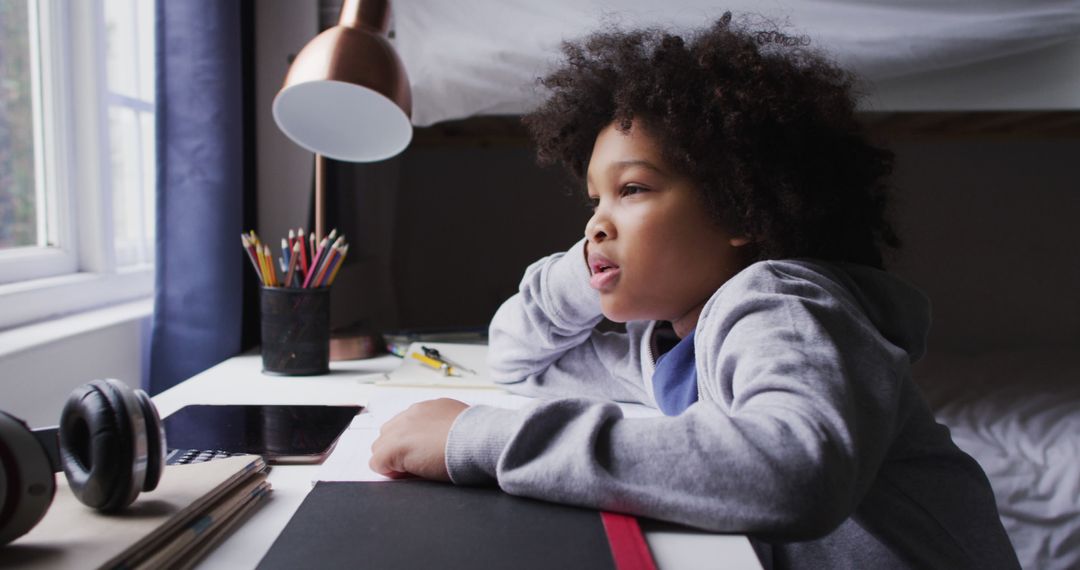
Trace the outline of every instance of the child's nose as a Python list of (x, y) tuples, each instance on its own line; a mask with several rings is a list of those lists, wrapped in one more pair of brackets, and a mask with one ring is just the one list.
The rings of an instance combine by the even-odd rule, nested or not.
[(590, 241), (596, 243), (613, 238), (613, 229), (609, 221), (597, 212), (588, 222), (585, 229), (585, 237)]

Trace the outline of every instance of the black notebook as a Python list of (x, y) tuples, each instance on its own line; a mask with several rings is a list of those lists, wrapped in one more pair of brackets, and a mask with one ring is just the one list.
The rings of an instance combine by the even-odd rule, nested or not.
[(414, 569), (419, 568), (462, 569), (513, 568), (521, 570), (563, 568), (615, 569), (615, 565), (600, 512), (511, 496), (493, 488), (460, 487), (449, 484), (417, 480), (388, 482), (319, 482), (309, 494), (259, 564), (259, 569), (332, 568)]

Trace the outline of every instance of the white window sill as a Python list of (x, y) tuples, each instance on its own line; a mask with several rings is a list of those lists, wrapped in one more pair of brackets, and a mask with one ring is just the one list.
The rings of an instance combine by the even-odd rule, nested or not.
[(6, 332), (19, 332), (34, 323), (46, 323), (66, 316), (147, 298), (153, 295), (153, 271), (147, 268), (134, 271), (112, 274), (80, 273), (8, 284), (0, 286), (0, 334), (7, 336)]
[(71, 315), (0, 331), (0, 359), (25, 351), (30, 350), (76, 336), (90, 333), (122, 323), (149, 317), (153, 311), (153, 297), (146, 297), (139, 300)]

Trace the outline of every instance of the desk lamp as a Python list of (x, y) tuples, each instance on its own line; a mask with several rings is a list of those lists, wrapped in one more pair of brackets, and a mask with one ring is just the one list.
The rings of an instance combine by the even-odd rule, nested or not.
[[(278, 126), (293, 142), (315, 154), (315, 234), (318, 240), (325, 236), (325, 158), (351, 162), (375, 162), (393, 157), (406, 148), (412, 138), (411, 111), (411, 90), (403, 64), (387, 38), (389, 11), (389, 0), (344, 0), (338, 24), (317, 35), (297, 54), (272, 105), (273, 116)], [(331, 360), (359, 357), (372, 343), (370, 336), (331, 342)]]
[(324, 224), (325, 205), (324, 172), (325, 157), (348, 162), (375, 162), (393, 157), (406, 148), (412, 138), (411, 111), (411, 92), (404, 66), (387, 38), (389, 11), (389, 0), (344, 0), (339, 23), (316, 36), (296, 56), (272, 105), (273, 116), (278, 126), (294, 143), (316, 154), (315, 201), (316, 236), (318, 240), (326, 235)]

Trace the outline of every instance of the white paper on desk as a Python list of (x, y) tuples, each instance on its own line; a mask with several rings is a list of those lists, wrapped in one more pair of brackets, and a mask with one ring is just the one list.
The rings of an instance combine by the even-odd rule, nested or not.
[(380, 426), (415, 403), (428, 400), (447, 397), (459, 400), (471, 405), (488, 405), (514, 409), (527, 405), (534, 399), (493, 390), (426, 388), (385, 388), (380, 386), (371, 394), (364, 412), (356, 416), (339, 439), (336, 446), (317, 473), (313, 484), (318, 481), (388, 481), (393, 480), (372, 471), (368, 465), (371, 455), (371, 447), (378, 436)]
[(379, 433), (377, 428), (349, 428), (342, 434), (330, 456), (325, 460), (311, 484), (321, 481), (389, 481), (393, 480), (371, 470), (368, 463), (371, 456), (371, 447)]
[[(375, 383), (379, 385), (403, 387), (480, 388), (495, 389), (501, 388), (489, 377), (486, 364), (487, 345), (444, 343), (416, 342), (410, 345), (407, 354), (398, 368), (386, 374), (386, 378)], [(426, 366), (410, 355), (415, 352), (423, 355), (423, 347), (435, 348), (447, 359), (472, 370), (475, 374), (466, 372), (453, 376), (446, 376), (442, 372)]]

